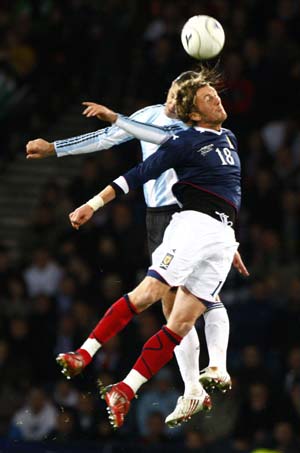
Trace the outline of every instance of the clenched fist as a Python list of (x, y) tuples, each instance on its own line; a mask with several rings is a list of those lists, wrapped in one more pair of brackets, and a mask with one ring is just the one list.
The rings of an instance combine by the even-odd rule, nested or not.
[(54, 155), (56, 155), (55, 151), (54, 144), (47, 141), (41, 138), (39, 138), (28, 142), (26, 146), (26, 158), (29, 159), (39, 159), (47, 157)]
[(94, 211), (88, 204), (84, 204), (71, 213), (70, 212), (69, 217), (72, 227), (78, 230), (80, 226), (84, 224), (93, 216), (94, 212)]

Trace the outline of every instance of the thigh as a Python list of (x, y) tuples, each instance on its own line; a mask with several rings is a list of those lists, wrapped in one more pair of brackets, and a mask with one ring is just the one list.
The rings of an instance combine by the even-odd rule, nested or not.
[(200, 316), (205, 312), (206, 308), (204, 304), (196, 297), (192, 294), (184, 287), (180, 287), (177, 292), (173, 308), (167, 324), (167, 327), (176, 333), (181, 336), (185, 336), (190, 330), (194, 325), (199, 316)]
[(225, 282), (231, 267), (234, 254), (236, 251), (239, 244), (234, 241), (230, 244), (218, 245), (206, 258), (197, 264), (185, 282), (185, 286), (196, 296), (205, 301), (221, 304), (220, 302), (216, 300), (221, 289)]

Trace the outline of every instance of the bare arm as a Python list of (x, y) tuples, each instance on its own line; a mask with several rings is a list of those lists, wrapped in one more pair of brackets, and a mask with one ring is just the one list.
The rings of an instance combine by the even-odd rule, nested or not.
[(72, 227), (78, 230), (80, 226), (86, 223), (92, 217), (94, 213), (98, 208), (102, 207), (113, 200), (116, 196), (116, 192), (112, 186), (108, 185), (105, 189), (103, 189), (100, 193), (84, 204), (79, 207), (69, 214), (69, 217)]

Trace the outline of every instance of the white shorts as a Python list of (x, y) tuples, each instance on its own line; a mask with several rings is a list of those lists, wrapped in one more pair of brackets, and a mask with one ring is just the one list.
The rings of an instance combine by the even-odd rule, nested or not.
[(230, 226), (217, 220), (210, 216), (196, 211), (184, 211), (174, 214), (170, 223), (165, 232), (162, 244), (152, 254), (152, 265), (149, 269), (148, 275), (161, 279), (171, 286), (184, 286), (193, 294), (204, 301), (214, 302), (226, 279), (232, 264), (234, 255), (239, 245), (236, 241), (234, 231)]

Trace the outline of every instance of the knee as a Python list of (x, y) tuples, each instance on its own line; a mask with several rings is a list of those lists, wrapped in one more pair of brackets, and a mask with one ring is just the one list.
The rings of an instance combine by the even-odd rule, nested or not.
[(178, 335), (182, 337), (186, 336), (190, 330), (191, 330), (194, 325), (194, 322), (190, 320), (182, 319), (178, 318), (176, 319), (172, 319), (172, 315), (168, 320), (167, 327)]

